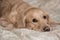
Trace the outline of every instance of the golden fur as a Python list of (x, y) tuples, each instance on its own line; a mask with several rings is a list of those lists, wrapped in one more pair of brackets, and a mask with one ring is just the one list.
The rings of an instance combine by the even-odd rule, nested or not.
[[(44, 12), (41, 10), (37, 8), (33, 7), (30, 5), (21, 0), (1, 0), (0, 3), (0, 25), (1, 25), (7, 28), (7, 29), (11, 29), (10, 30), (14, 28), (26, 28), (34, 30), (42, 31), (50, 31), (50, 19), (48, 15)], [(38, 19), (34, 21), (36, 22), (33, 22), (33, 19), (36, 19)], [(46, 17), (45, 19), (43, 18)], [(48, 30), (46, 30), (46, 29), (47, 29)]]

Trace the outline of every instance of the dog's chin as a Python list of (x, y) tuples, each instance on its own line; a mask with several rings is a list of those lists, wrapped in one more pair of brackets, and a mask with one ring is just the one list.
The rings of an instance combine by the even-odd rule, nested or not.
[(36, 28), (32, 26), (28, 26), (24, 27), (27, 28), (27, 29), (36, 31), (43, 32), (41, 29)]

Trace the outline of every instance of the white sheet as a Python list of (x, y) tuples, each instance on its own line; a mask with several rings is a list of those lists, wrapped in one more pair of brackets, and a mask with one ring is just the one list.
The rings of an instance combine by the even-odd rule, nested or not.
[(12, 31), (8, 31), (4, 29), (4, 31), (1, 27), (0, 29), (0, 40), (60, 40), (60, 30), (56, 30), (48, 32), (40, 32), (27, 29), (15, 29)]
[(17, 29), (16, 31), (12, 31), (16, 34), (18, 34), (16, 35), (20, 37), (20, 39), (25, 40), (60, 40), (60, 31), (57, 30), (49, 32), (39, 32), (31, 30), (25, 29)]

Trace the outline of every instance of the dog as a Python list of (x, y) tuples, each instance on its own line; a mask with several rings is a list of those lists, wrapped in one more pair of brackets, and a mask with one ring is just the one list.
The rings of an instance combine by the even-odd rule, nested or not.
[[(22, 0), (0, 0), (0, 25), (1, 25), (9, 30), (12, 30), (14, 28), (25, 28), (38, 31), (42, 31), (47, 32), (45, 31), (50, 31), (51, 22), (50, 19), (49, 15), (42, 10), (38, 8), (34, 7), (33, 7), (30, 5), (26, 3)], [(58, 22), (57, 24), (59, 24)], [(56, 24), (56, 23), (55, 22), (55, 24)]]

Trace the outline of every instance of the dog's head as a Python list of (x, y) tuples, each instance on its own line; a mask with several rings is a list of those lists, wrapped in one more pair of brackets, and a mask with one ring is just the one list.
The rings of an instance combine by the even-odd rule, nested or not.
[(24, 13), (26, 13), (24, 19), (25, 27), (33, 30), (44, 31), (50, 31), (50, 29), (49, 18), (48, 14), (47, 14), (41, 10), (40, 9), (32, 8), (33, 9), (29, 9), (29, 10)]

